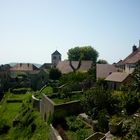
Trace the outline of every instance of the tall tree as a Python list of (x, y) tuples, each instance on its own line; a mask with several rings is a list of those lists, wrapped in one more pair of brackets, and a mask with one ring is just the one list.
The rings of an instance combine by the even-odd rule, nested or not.
[(72, 48), (68, 50), (68, 59), (71, 61), (88, 60), (92, 60), (95, 64), (96, 62), (98, 57), (98, 53), (93, 47), (89, 46), (84, 46), (82, 47), (78, 47)]

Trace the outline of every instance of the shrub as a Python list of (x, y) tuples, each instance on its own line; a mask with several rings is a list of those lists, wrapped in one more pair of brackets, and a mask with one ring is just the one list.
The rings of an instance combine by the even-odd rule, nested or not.
[(96, 87), (98, 88), (93, 88), (85, 92), (83, 97), (81, 101), (81, 106), (82, 104), (83, 108), (87, 114), (91, 116), (96, 119), (98, 115), (98, 112), (104, 109), (106, 109), (109, 114), (112, 115), (116, 113), (117, 111), (118, 113), (118, 104), (119, 100), (113, 96), (112, 95), (111, 91), (107, 90), (106, 90), (102, 88)]
[(52, 68), (49, 72), (49, 78), (53, 80), (58, 80), (61, 76), (62, 75), (61, 72), (62, 71), (60, 71), (56, 68)]
[(0, 119), (0, 134), (7, 133), (10, 128), (10, 127), (7, 123), (5, 119), (1, 118)]
[(108, 114), (106, 110), (101, 110), (98, 115), (98, 127), (101, 132), (107, 132), (109, 128), (108, 129), (108, 125), (109, 121), (108, 120), (109, 118), (107, 114)]
[(124, 93), (127, 94), (124, 99), (123, 101), (124, 105), (123, 106), (126, 110), (127, 114), (130, 115), (136, 112), (139, 107), (140, 107), (139, 98), (139, 93), (138, 93), (134, 91), (129, 91), (129, 93)]
[(82, 121), (80, 120), (81, 119), (76, 117), (76, 116), (72, 116), (67, 118), (66, 119), (68, 127), (69, 125), (69, 130), (74, 131), (76, 131), (84, 127), (84, 125)]

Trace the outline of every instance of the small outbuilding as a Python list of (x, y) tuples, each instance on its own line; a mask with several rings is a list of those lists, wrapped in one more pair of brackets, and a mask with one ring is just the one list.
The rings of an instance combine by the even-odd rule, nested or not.
[(109, 88), (111, 89), (115, 89), (115, 90), (120, 88), (120, 87), (122, 84), (125, 85), (129, 84), (131, 80), (131, 75), (127, 73), (123, 72), (114, 72), (112, 73), (105, 79), (107, 82)]

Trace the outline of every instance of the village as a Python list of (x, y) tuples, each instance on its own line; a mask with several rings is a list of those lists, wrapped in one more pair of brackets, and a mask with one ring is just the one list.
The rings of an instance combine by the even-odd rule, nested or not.
[[(13, 66), (6, 64), (0, 66), (0, 97), (1, 101), (0, 106), (0, 115), (3, 116), (0, 121), (0, 138), (11, 140), (11, 138), (16, 139), (20, 138), (22, 140), (30, 139), (37, 140), (41, 139), (58, 140), (122, 140), (131, 139), (136, 140), (140, 139), (140, 64), (140, 41), (138, 46), (132, 46), (132, 52), (124, 59), (112, 64), (109, 64), (105, 61), (97, 61), (97, 59), (84, 59), (83, 54), (76, 61), (68, 56), (68, 60), (61, 60), (61, 53), (57, 50), (51, 54), (51, 63), (45, 63), (39, 67), (36, 66), (30, 63), (18, 63)], [(79, 47), (78, 49), (84, 48), (89, 49), (94, 49), (88, 46), (86, 47)], [(75, 49), (73, 48), (68, 51), (68, 55), (70, 55), (70, 50)], [(40, 118), (37, 121), (37, 116)], [(38, 115), (34, 114), (38, 113)]]

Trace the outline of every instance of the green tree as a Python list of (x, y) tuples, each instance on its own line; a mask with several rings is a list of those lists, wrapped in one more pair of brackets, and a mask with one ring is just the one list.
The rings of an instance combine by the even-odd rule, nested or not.
[(99, 64), (108, 64), (108, 62), (106, 60), (100, 59), (96, 62)]
[(96, 62), (98, 57), (98, 53), (93, 47), (89, 46), (85, 46), (81, 47), (78, 47), (72, 48), (68, 50), (68, 59), (72, 61), (87, 60), (92, 60), (95, 64)]
[(49, 72), (49, 78), (53, 80), (58, 80), (61, 76), (62, 75), (60, 70), (59, 70), (56, 68), (52, 68)]
[(136, 89), (138, 91), (140, 91), (140, 60), (139, 60), (136, 65), (135, 69), (132, 75), (132, 76), (134, 80), (133, 85), (135, 90)]
[(82, 98), (81, 103), (86, 113), (92, 117), (93, 118), (97, 118), (99, 112), (102, 110), (106, 109), (107, 111), (110, 115), (114, 114), (119, 111), (118, 104), (118, 99), (113, 96), (112, 97), (111, 91), (103, 89), (104, 88), (97, 87), (95, 88), (93, 88), (85, 92), (84, 95), (83, 100)]

